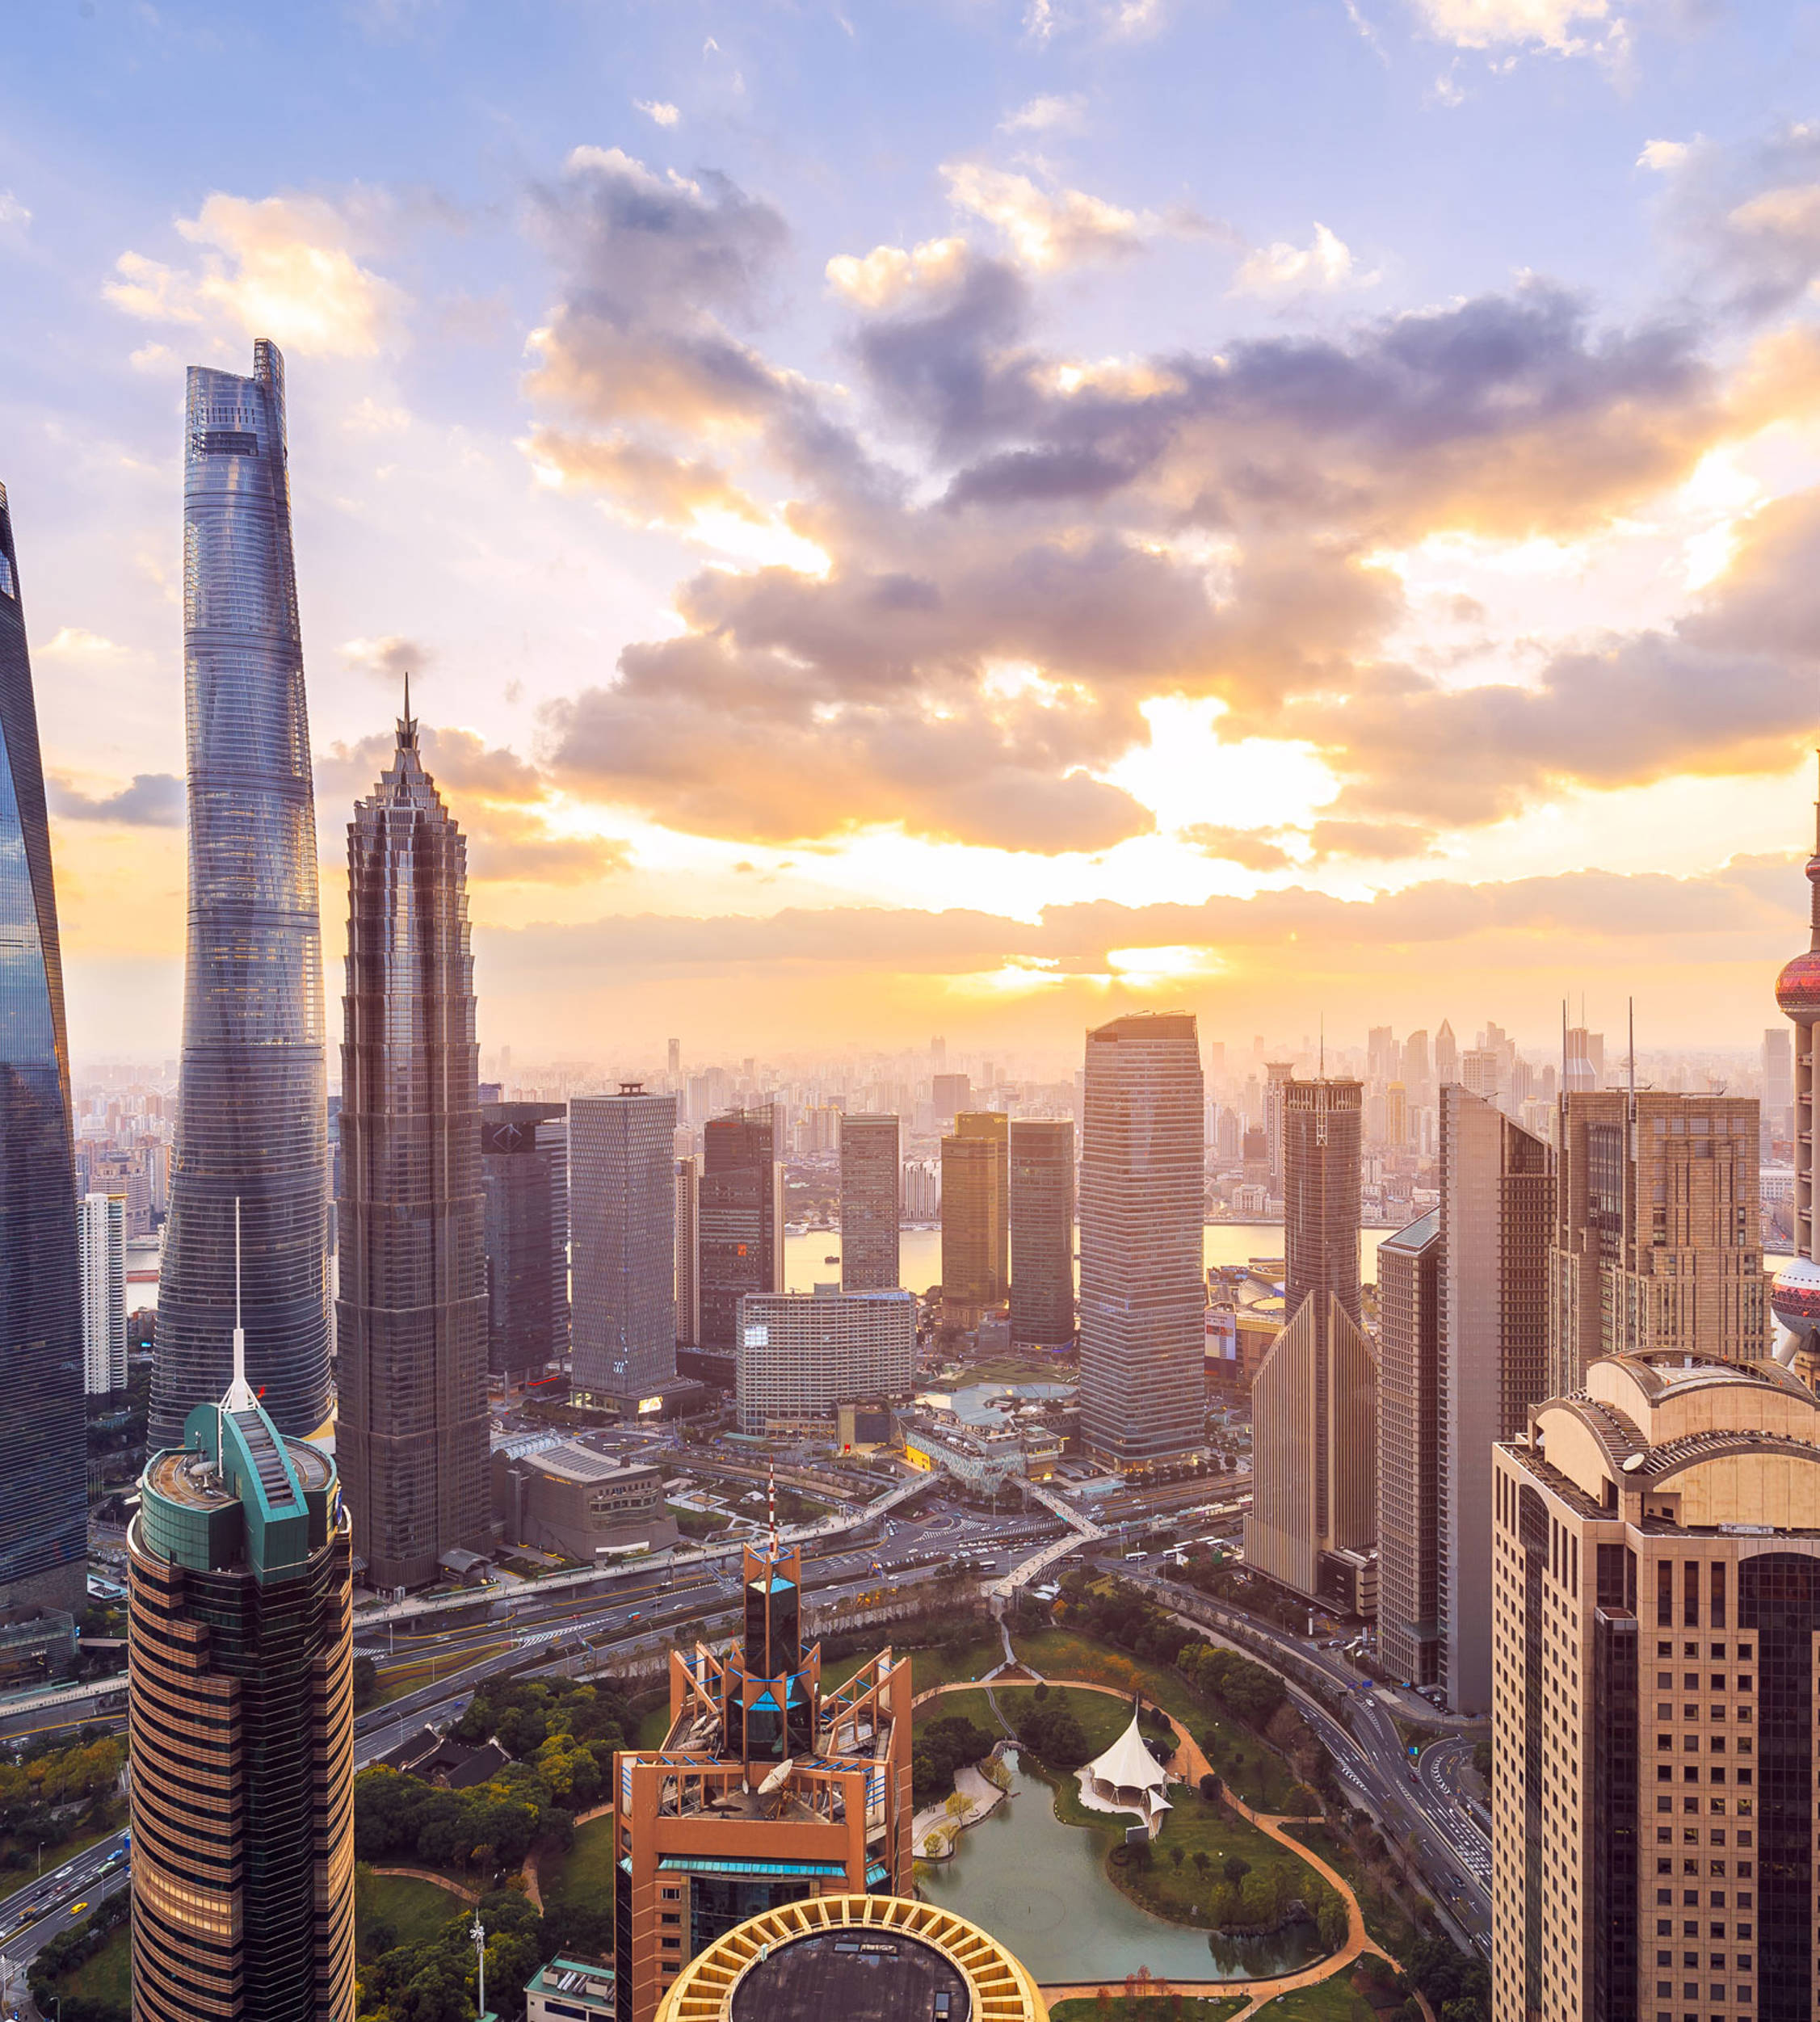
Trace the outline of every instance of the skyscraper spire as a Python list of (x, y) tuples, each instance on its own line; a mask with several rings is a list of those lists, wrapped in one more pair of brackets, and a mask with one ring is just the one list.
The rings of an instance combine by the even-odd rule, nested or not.
[(150, 1448), (181, 1445), (187, 1414), (228, 1389), (235, 1297), (234, 1202), (242, 1204), (242, 1303), (247, 1379), (283, 1434), (307, 1436), (329, 1415), (326, 1084), (314, 803), (291, 528), (283, 361), (275, 345), (258, 340), (250, 377), (196, 366), (188, 372), (185, 439), (185, 654), (188, 813), (188, 927), (183, 1049), (149, 1427)]
[(1772, 1298), (1772, 1311), (1794, 1339), (1777, 1352), (1812, 1384), (1820, 1374), (1820, 1222), (1814, 1200), (1816, 1108), (1814, 1054), (1816, 1024), (1820, 1021), (1820, 800), (1816, 801), (1816, 847), (1805, 868), (1810, 888), (1810, 948), (1787, 963), (1778, 976), (1775, 990), (1779, 1007), (1793, 1024), (1793, 1144), (1796, 1169), (1793, 1228), (1794, 1256), (1777, 1276)]
[(393, 763), (355, 810), (348, 830), (349, 915), (340, 1130), (338, 1461), (369, 1583), (380, 1588), (421, 1586), (436, 1575), (443, 1553), (485, 1544), (490, 1515), (485, 1396), (487, 1335), (476, 1013), (466, 899), (464, 839), (419, 759), (407, 695)]

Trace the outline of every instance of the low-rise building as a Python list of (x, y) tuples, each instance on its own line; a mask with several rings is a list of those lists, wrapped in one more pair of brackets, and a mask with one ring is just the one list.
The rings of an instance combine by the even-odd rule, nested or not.
[(542, 1966), (525, 1985), (526, 2022), (613, 2022), (616, 2013), (615, 1970), (612, 1965), (594, 1961), (557, 1957)]
[(903, 1289), (844, 1293), (834, 1284), (818, 1284), (813, 1293), (748, 1293), (740, 1301), (738, 1357), (738, 1398), (741, 1431), (749, 1435), (783, 1436), (806, 1431), (831, 1437), (841, 1402), (908, 1396), (914, 1382), (916, 1300)]
[(506, 1543), (558, 1554), (585, 1565), (603, 1553), (645, 1547), (655, 1550), (675, 1543), (678, 1526), (666, 1510), (662, 1469), (654, 1465), (624, 1465), (608, 1459), (577, 1442), (552, 1435), (538, 1435), (502, 1446), (493, 1456), (494, 1511)]

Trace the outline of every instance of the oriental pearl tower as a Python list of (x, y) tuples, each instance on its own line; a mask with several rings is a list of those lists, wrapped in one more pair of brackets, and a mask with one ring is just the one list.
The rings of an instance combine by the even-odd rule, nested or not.
[(1814, 1386), (1820, 1377), (1820, 1230), (1816, 1221), (1814, 1032), (1820, 1021), (1820, 802), (1816, 802), (1816, 850), (1805, 867), (1811, 893), (1812, 931), (1809, 950), (1794, 957), (1781, 969), (1775, 989), (1779, 1007), (1794, 1023), (1795, 1186), (1793, 1230), (1794, 1256), (1777, 1276), (1771, 1300), (1775, 1317), (1794, 1339), (1779, 1350), (1778, 1357)]

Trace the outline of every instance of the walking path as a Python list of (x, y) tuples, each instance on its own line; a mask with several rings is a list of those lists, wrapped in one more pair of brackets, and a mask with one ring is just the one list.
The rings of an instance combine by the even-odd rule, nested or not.
[(376, 1876), (411, 1878), (432, 1884), (469, 1904), (477, 1904), (481, 1898), (478, 1890), (464, 1885), (441, 1873), (425, 1868), (399, 1865), (375, 1866), (371, 1871)]
[[(1259, 2013), (1277, 1995), (1321, 1983), (1351, 1966), (1362, 1955), (1371, 1954), (1397, 1965), (1368, 1934), (1360, 1903), (1346, 1878), (1285, 1828), (1312, 1822), (1257, 1811), (1223, 1785), (1221, 1799), (1234, 1813), (1288, 1849), (1327, 1881), (1346, 1906), (1348, 1922), (1347, 1940), (1339, 1950), (1302, 1970), (1256, 1980), (1169, 1980), (1170, 1991), (1190, 1995), (1246, 1995), (1250, 2004), (1232, 2019), (1237, 2022)], [(1178, 1760), (1195, 1789), (1211, 1768), (1198, 1742), (1175, 1715), (1165, 1713), (1178, 1742)], [(1040, 1990), (1048, 2003), (1077, 1998), (1095, 1999), (1103, 1988), (1122, 1992), (1121, 1978), (1102, 1982), (1045, 1984)], [(1086, 1680), (1048, 1679), (1054, 1689), (1093, 1692), (1123, 1700), (1131, 1696), (1121, 1688)], [(971, 1682), (937, 1685), (914, 1696), (913, 1708), (949, 1692), (978, 1689)], [(1431, 2022), (1434, 2016), (1425, 1999), (1417, 1994), (1417, 2001)]]

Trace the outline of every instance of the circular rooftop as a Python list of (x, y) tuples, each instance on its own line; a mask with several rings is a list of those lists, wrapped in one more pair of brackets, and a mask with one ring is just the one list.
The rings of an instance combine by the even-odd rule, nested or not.
[(1038, 1987), (1022, 1965), (977, 1924), (931, 1905), (893, 1896), (840, 1895), (804, 1899), (751, 1918), (688, 1963), (658, 2009), (658, 2022), (801, 2022), (803, 2017), (840, 2017), (851, 2022), (1046, 2022), (1047, 2011)]

